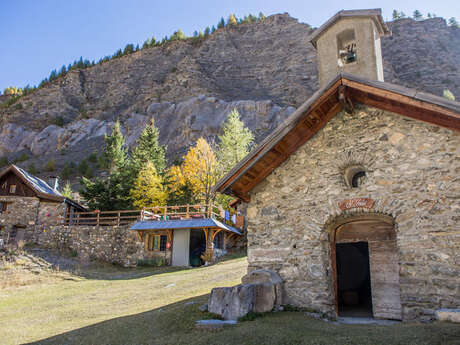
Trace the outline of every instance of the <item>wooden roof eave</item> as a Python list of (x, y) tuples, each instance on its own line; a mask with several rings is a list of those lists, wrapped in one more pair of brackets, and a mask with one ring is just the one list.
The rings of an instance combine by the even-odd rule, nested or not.
[[(287, 119), (281, 124), (254, 149), (222, 179), (214, 186), (214, 190), (234, 195), (246, 202), (250, 200), (248, 192), (286, 159), (295, 149), (284, 155), (268, 169), (257, 170), (253, 168), (265, 158), (295, 127), (311, 113), (315, 111), (315, 107), (321, 107), (321, 101), (337, 91), (339, 87), (344, 88), (347, 96), (354, 102), (372, 106), (418, 120), (455, 130), (460, 131), (460, 103), (448, 100), (441, 97), (424, 93), (397, 85), (367, 79), (344, 73), (340, 73), (324, 87), (318, 91)], [(326, 118), (330, 120), (336, 112), (332, 111)], [(252, 178), (254, 183), (246, 182)], [(316, 131), (323, 127), (318, 125)], [(245, 178), (246, 185), (242, 182)], [(259, 176), (254, 178), (254, 174)]]

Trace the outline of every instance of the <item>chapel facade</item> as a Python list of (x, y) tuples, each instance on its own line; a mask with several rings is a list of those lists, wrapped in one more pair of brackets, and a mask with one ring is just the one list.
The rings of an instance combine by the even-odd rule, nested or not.
[(216, 190), (239, 197), (247, 210), (248, 270), (269, 269), (279, 273), (284, 282), (283, 303), (315, 310), (334, 316), (358, 316), (402, 320), (432, 320), (437, 309), (460, 307), (460, 179), (460, 103), (384, 82), (380, 46), (380, 36), (390, 34), (378, 10), (340, 11), (312, 35), (311, 42), (318, 50), (320, 83), (322, 87), (215, 186)]

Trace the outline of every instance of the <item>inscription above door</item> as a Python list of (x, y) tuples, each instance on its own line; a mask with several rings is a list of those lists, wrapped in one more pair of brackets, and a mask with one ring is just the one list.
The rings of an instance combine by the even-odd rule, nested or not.
[(369, 198), (355, 198), (351, 199), (346, 199), (339, 202), (338, 205), (339, 207), (342, 211), (355, 208), (364, 208), (371, 209), (374, 205), (374, 200)]

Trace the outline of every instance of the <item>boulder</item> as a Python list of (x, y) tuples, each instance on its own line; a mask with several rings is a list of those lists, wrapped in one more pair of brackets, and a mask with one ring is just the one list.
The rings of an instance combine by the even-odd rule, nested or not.
[[(282, 304), (282, 284), (283, 282), (279, 274), (273, 271), (264, 269), (259, 269), (253, 271), (242, 277), (242, 284), (268, 284), (274, 286), (274, 307), (279, 308)], [(258, 299), (262, 300), (261, 298)]]
[(253, 284), (248, 284), (244, 285), (240, 285), (232, 287), (221, 287), (212, 289), (208, 305), (208, 311), (215, 314), (219, 315), (227, 320), (236, 320), (239, 318), (244, 316), (250, 312), (253, 311), (256, 298), (256, 286)]
[(282, 301), (282, 281), (279, 275), (275, 272), (267, 270), (257, 270), (248, 274), (242, 278), (243, 284), (231, 287), (214, 288), (211, 293), (208, 305), (208, 311), (215, 314), (219, 315), (227, 320), (235, 320), (246, 315), (250, 312), (255, 312), (260, 313), (272, 311), (274, 308), (278, 309)]

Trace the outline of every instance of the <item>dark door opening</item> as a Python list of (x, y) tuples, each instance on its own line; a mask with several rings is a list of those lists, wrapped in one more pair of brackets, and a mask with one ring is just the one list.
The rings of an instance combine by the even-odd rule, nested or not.
[(358, 317), (373, 317), (371, 287), (368, 242), (355, 242), (353, 243), (336, 243), (337, 280), (338, 300), (338, 308), (339, 316)]
[(204, 231), (200, 229), (196, 230), (190, 230), (190, 248), (189, 252), (190, 258), (190, 262), (189, 260), (191, 266), (196, 267), (200, 266), (204, 263), (200, 256), (206, 251), (206, 239)]

